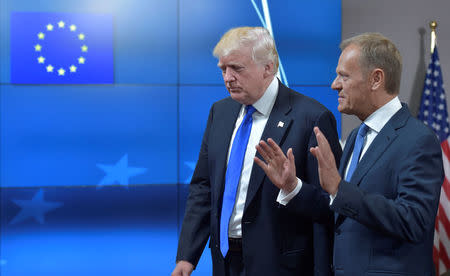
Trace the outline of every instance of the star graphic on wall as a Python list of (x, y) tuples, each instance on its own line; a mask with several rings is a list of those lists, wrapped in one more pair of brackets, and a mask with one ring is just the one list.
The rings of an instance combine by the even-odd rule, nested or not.
[(183, 163), (190, 169), (189, 173), (189, 177), (183, 182), (186, 184), (190, 184), (191, 180), (191, 179), (193, 175), (194, 169), (195, 171), (196, 162), (187, 162), (187, 161)]
[(97, 164), (97, 167), (104, 171), (106, 175), (103, 178), (98, 185), (98, 187), (106, 185), (118, 184), (126, 186), (129, 184), (129, 178), (135, 176), (143, 174), (147, 171), (147, 168), (131, 167), (128, 166), (128, 154), (125, 154), (116, 164), (112, 165)]
[(15, 224), (25, 220), (29, 218), (33, 218), (34, 219), (41, 224), (44, 224), (45, 220), (44, 217), (46, 213), (50, 211), (65, 205), (61, 202), (50, 202), (44, 200), (44, 192), (41, 188), (33, 197), (31, 200), (12, 200), (16, 205), (23, 209), (8, 223)]

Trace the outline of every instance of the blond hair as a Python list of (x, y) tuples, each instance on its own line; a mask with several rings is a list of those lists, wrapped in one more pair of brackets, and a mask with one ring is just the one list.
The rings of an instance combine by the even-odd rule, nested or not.
[(274, 75), (278, 70), (278, 55), (274, 40), (266, 28), (258, 27), (238, 27), (231, 29), (224, 34), (213, 50), (213, 55), (219, 59), (224, 56), (228, 55), (233, 51), (237, 50), (243, 47), (251, 47), (252, 51), (252, 60), (259, 64), (266, 64), (272, 62), (274, 65)]

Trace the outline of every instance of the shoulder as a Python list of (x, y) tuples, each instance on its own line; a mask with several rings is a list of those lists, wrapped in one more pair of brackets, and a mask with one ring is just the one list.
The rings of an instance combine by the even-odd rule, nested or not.
[(426, 125), (422, 122), (415, 118), (409, 115), (404, 126), (398, 129), (397, 128), (397, 132), (401, 138), (402, 144), (415, 148), (422, 148), (427, 147), (426, 148), (430, 149), (434, 147), (436, 150), (440, 150), (440, 143), (436, 135), (431, 128)]
[(230, 97), (228, 97), (223, 99), (222, 99), (213, 103), (211, 107), (211, 112), (219, 112), (219, 113), (223, 112), (230, 111), (230, 108), (239, 108), (241, 105)]
[(294, 112), (300, 112), (308, 114), (315, 117), (320, 116), (324, 113), (330, 112), (325, 106), (315, 99), (307, 96), (298, 91), (296, 91), (290, 88), (283, 86), (283, 89), (280, 88), (280, 93), (286, 93), (289, 97), (289, 101)]

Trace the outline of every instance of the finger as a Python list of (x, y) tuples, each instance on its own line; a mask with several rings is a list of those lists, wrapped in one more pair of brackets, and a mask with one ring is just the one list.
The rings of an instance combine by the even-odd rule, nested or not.
[(323, 153), (330, 151), (331, 153), (331, 148), (328, 141), (325, 136), (320, 130), (318, 127), (314, 127), (314, 131), (316, 135), (316, 139), (319, 147)]
[(254, 162), (260, 167), (261, 167), (266, 174), (268, 173), (267, 169), (268, 170), (267, 164), (262, 161), (262, 160), (255, 156), (254, 158)]
[(271, 147), (264, 141), (261, 140), (259, 144), (259, 145), (263, 150), (263, 152), (261, 154), (263, 158), (264, 158), (267, 163), (269, 161), (274, 158)]
[(319, 154), (319, 153), (320, 150), (318, 146), (314, 147), (311, 147), (310, 150), (311, 154), (317, 159), (318, 163), (320, 163), (320, 160), (318, 160), (322, 157)]
[(292, 165), (290, 166), (295, 166), (295, 157), (294, 157), (292, 148), (289, 148), (287, 154), (289, 161), (289, 163)]
[(272, 138), (268, 138), (268, 140), (267, 141), (271, 148), (273, 156), (275, 157), (282, 156), (284, 159), (285, 157), (285, 156), (282, 150), (278, 145)]

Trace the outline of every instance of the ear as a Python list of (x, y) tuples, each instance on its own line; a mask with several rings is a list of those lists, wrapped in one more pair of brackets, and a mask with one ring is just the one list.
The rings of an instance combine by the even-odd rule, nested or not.
[(385, 85), (385, 75), (383, 70), (379, 68), (376, 68), (371, 72), (370, 77), (370, 86), (372, 90), (384, 89)]
[(263, 73), (264, 78), (266, 78), (270, 76), (272, 76), (276, 73), (272, 70), (274, 70), (274, 66), (273, 62), (271, 62), (265, 65), (264, 66), (264, 75)]

